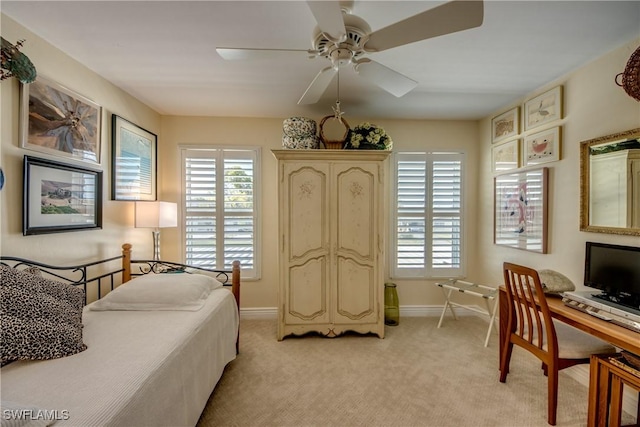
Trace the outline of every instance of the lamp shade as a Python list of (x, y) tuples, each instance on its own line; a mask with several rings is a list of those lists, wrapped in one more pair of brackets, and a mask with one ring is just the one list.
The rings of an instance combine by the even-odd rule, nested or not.
[(151, 202), (144, 201), (140, 202), (135, 202), (135, 228), (158, 228), (177, 227), (177, 203), (157, 201)]

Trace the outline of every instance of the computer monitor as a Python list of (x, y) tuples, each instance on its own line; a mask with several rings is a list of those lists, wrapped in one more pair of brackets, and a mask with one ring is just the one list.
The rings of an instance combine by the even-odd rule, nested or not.
[(634, 247), (592, 242), (586, 242), (584, 285), (588, 287), (599, 289), (611, 301), (625, 305), (636, 309), (640, 309), (640, 247)]

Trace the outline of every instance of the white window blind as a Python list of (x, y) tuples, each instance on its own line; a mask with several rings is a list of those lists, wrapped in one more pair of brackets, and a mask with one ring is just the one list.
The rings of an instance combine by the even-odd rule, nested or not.
[(395, 183), (392, 237), (393, 246), (392, 257), (392, 277), (413, 277), (418, 278), (459, 276), (463, 274), (463, 226), (462, 221), (463, 179), (463, 153), (400, 152), (395, 154)]
[(215, 269), (230, 269), (234, 260), (242, 261), (243, 278), (257, 278), (257, 242), (258, 206), (256, 186), (258, 150), (181, 148), (183, 171), (183, 219), (184, 255), (185, 263)]

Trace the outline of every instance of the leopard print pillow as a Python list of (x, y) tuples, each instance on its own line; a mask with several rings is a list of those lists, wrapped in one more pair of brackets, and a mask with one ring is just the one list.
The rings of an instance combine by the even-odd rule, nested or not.
[(82, 310), (84, 303), (84, 291), (74, 286), (40, 277), (4, 266), (0, 266), (0, 311), (2, 335), (0, 340), (2, 353), (1, 360), (2, 365), (15, 360), (40, 360), (57, 358), (79, 353), (87, 348), (82, 340)]

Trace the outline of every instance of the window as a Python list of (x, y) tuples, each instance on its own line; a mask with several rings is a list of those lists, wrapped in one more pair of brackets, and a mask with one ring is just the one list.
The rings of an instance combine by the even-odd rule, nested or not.
[(417, 152), (397, 152), (395, 156), (395, 180), (392, 228), (391, 232), (393, 245), (391, 277), (404, 278), (454, 277), (463, 275), (463, 216), (462, 207), (463, 153)]
[(257, 265), (258, 231), (258, 211), (259, 203), (256, 179), (259, 175), (259, 149), (203, 148), (181, 148), (183, 186), (183, 216), (182, 227), (184, 258), (186, 264), (215, 269), (231, 269), (233, 260), (241, 261), (243, 278), (258, 278), (259, 270)]

